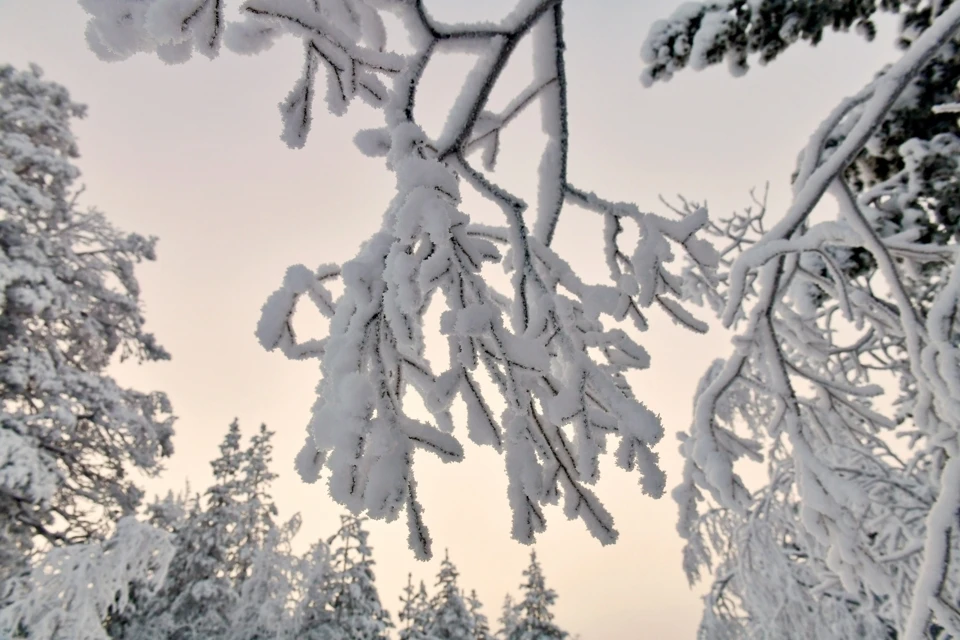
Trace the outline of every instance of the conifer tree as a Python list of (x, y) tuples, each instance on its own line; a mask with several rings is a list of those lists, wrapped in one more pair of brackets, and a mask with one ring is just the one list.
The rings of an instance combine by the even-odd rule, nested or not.
[(292, 625), (292, 600), (297, 595), (295, 591), (297, 579), (297, 560), (290, 547), (291, 540), (299, 530), (301, 523), (300, 515), (296, 515), (289, 521), (280, 526), (271, 525), (265, 532), (265, 538), (249, 555), (251, 562), (248, 573), (240, 585), (239, 598), (232, 617), (229, 640), (267, 640), (287, 637)]
[(176, 550), (164, 585), (146, 608), (132, 637), (193, 639), (224, 637), (229, 629), (232, 612), (237, 600), (237, 595), (232, 578), (235, 574), (233, 563), (238, 547), (237, 531), (242, 512), (239, 502), (244, 455), (241, 446), (241, 435), (238, 420), (231, 423), (220, 447), (220, 456), (211, 463), (215, 483), (207, 490), (203, 501), (197, 501), (176, 537)]
[(294, 617), (294, 637), (299, 640), (327, 640), (332, 618), (332, 611), (329, 605), (330, 591), (329, 587), (331, 569), (329, 547), (322, 541), (318, 541), (310, 549), (304, 558), (300, 559), (300, 583), (299, 596)]
[[(649, 82), (668, 78), (685, 67), (701, 69), (726, 59), (737, 73), (746, 71), (751, 56), (767, 63), (801, 40), (816, 44), (827, 29), (855, 31), (872, 38), (876, 16), (883, 12), (899, 13), (902, 57), (846, 97), (824, 120), (800, 154), (792, 179), (793, 200), (783, 212), (768, 211), (763, 200), (744, 212), (716, 219), (709, 231), (723, 257), (719, 274), (683, 286), (716, 310), (722, 323), (736, 332), (734, 352), (709, 368), (702, 379), (690, 432), (683, 435), (684, 476), (674, 495), (680, 506), (679, 532), (685, 538), (684, 567), (691, 582), (707, 569), (714, 573), (701, 636), (818, 638), (879, 637), (925, 638), (960, 637), (960, 619), (955, 604), (960, 596), (960, 539), (955, 515), (960, 508), (960, 458), (955, 444), (960, 415), (956, 366), (960, 272), (956, 243), (960, 233), (960, 138), (957, 126), (957, 82), (960, 77), (960, 6), (957, 2), (725, 1), (688, 4), (652, 28), (643, 49)], [(767, 463), (767, 485), (748, 486), (740, 469), (749, 460)]]
[(408, 574), (408, 582), (404, 589), (400, 599), (402, 606), (398, 616), (401, 625), (399, 636), (401, 640), (430, 640), (428, 630), (430, 619), (429, 601), (424, 583), (421, 581), (418, 590), (413, 586), (412, 574)]
[(155, 259), (155, 239), (118, 231), (98, 212), (80, 208), (74, 183), (79, 173), (73, 162), (80, 155), (71, 128), (72, 119), (84, 116), (85, 107), (72, 101), (66, 88), (44, 79), (38, 66), (22, 71), (0, 64), (0, 590), (5, 579), (24, 570), (39, 540), (44, 547), (105, 538), (118, 518), (135, 513), (142, 496), (130, 468), (150, 474), (157, 472), (159, 459), (172, 453), (172, 418), (166, 395), (122, 388), (105, 371), (115, 359), (164, 360), (170, 356), (145, 329), (134, 265)]
[(363, 529), (363, 519), (350, 515), (341, 516), (341, 529), (326, 542), (334, 549), (331, 561), (331, 570), (327, 581), (329, 610), (331, 614), (327, 623), (327, 637), (331, 640), (384, 640), (388, 638), (387, 631), (392, 625), (389, 614), (382, 606), (376, 586), (373, 570), (372, 548), (368, 545), (368, 532)]
[(268, 430), (262, 423), (258, 432), (252, 437), (249, 445), (243, 454), (237, 486), (240, 514), (237, 524), (237, 553), (234, 577), (240, 583), (245, 579), (253, 561), (253, 557), (264, 544), (268, 536), (276, 527), (274, 520), (277, 510), (269, 491), (271, 483), (278, 477), (269, 469), (272, 458), (272, 439), (274, 432)]
[(482, 604), (478, 598), (475, 590), (471, 590), (466, 602), (473, 623), (474, 633), (473, 637), (477, 640), (490, 640), (491, 636), (488, 620), (486, 616), (482, 611)]
[(473, 620), (457, 581), (459, 575), (447, 552), (441, 564), (436, 583), (438, 591), (430, 603), (430, 621), (427, 629), (430, 636), (439, 640), (469, 640), (474, 638), (474, 627)]
[(561, 640), (570, 635), (553, 623), (554, 616), (550, 609), (556, 600), (557, 596), (553, 590), (546, 587), (541, 567), (537, 560), (535, 551), (531, 551), (531, 564), (523, 573), (526, 578), (526, 582), (520, 586), (523, 591), (523, 598), (515, 607), (518, 617), (517, 625), (506, 640), (543, 640), (554, 639)]
[(500, 640), (510, 640), (519, 626), (519, 618), (515, 601), (511, 595), (507, 594), (504, 600), (501, 611), (501, 615), (498, 620), (500, 627), (495, 636)]

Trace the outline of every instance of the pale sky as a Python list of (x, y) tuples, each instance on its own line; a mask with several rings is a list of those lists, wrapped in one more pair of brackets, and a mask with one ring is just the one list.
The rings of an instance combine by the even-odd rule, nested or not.
[[(249, 59), (226, 52), (213, 62), (201, 57), (172, 68), (146, 56), (110, 64), (97, 60), (84, 43), (85, 16), (74, 0), (0, 0), (0, 63), (36, 63), (90, 109), (87, 119), (74, 124), (80, 147), (84, 202), (98, 207), (121, 229), (159, 236), (159, 260), (138, 269), (149, 328), (174, 357), (170, 362), (116, 368), (121, 382), (140, 389), (167, 391), (177, 414), (175, 452), (162, 478), (146, 483), (151, 493), (181, 488), (187, 478), (198, 491), (210, 482), (209, 464), (230, 421), (237, 416), (247, 436), (263, 421), (276, 432), (274, 470), (281, 475), (273, 490), (283, 518), (301, 512), (300, 548), (335, 531), (341, 511), (322, 484), (304, 485), (291, 464), (302, 443), (319, 373), (316, 362), (292, 362), (260, 348), (253, 335), (260, 307), (291, 264), (316, 265), (347, 260), (376, 228), (393, 190), (392, 176), (379, 160), (364, 158), (351, 142), (357, 129), (380, 125), (379, 113), (359, 104), (339, 120), (315, 105), (314, 128), (305, 150), (291, 151), (281, 142), (278, 106), (301, 71), (300, 44), (289, 39), (267, 53)], [(611, 199), (635, 201), (642, 209), (663, 212), (657, 194), (708, 200), (715, 215), (749, 203), (748, 191), (770, 181), (773, 214), (787, 205), (793, 161), (815, 127), (841, 98), (858, 90), (893, 53), (891, 23), (885, 23), (872, 46), (854, 36), (829, 34), (816, 50), (801, 44), (768, 68), (756, 67), (745, 78), (733, 79), (724, 67), (683, 73), (667, 84), (641, 88), (639, 49), (652, 21), (670, 15), (677, 0), (570, 0), (565, 4), (571, 138), (570, 181)], [(656, 501), (643, 496), (634, 478), (605, 461), (596, 491), (616, 518), (619, 543), (602, 548), (579, 521), (567, 521), (558, 507), (547, 509), (548, 527), (535, 544), (550, 586), (558, 592), (557, 621), (584, 640), (694, 638), (705, 584), (690, 590), (681, 569), (676, 506), (668, 496)], [(476, 589), (493, 623), (506, 593), (517, 594), (530, 549), (511, 540), (503, 461), (494, 451), (467, 444), (464, 462), (444, 466), (425, 453), (417, 456), (420, 493), (439, 557), (446, 547), (461, 573), (461, 587)], [(688, 426), (695, 383), (712, 359), (729, 352), (729, 338), (720, 333), (701, 338), (674, 328), (666, 317), (652, 311), (652, 329), (638, 339), (652, 353), (652, 369), (633, 378), (640, 399), (663, 417), (667, 435), (658, 448), (671, 489), (679, 480), (681, 466), (674, 435)], [(390, 524), (370, 523), (381, 599), (393, 612), (408, 571), (432, 585), (439, 561), (418, 563), (407, 547), (403, 520)], [(504, 143), (498, 179), (533, 200), (540, 111), (534, 107), (516, 122)], [(572, 211), (562, 219), (555, 246), (588, 281), (604, 279), (599, 226), (588, 215)], [(462, 59), (438, 61), (428, 72), (422, 121), (438, 126), (468, 65)], [(494, 19), (504, 14), (511, 0), (434, 0), (426, 4), (439, 19)], [(522, 83), (527, 64), (519, 60), (493, 101), (504, 103)]]

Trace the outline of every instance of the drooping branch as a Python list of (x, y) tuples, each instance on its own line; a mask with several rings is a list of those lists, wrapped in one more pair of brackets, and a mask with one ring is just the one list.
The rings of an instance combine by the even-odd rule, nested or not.
[[(406, 507), (412, 547), (422, 558), (430, 555), (430, 540), (417, 498), (413, 451), (423, 449), (447, 461), (461, 460), (464, 451), (454, 429), (451, 405), (459, 397), (467, 409), (467, 437), (504, 453), (516, 538), (528, 543), (545, 525), (544, 506), (564, 498), (566, 515), (579, 518), (605, 544), (617, 539), (612, 517), (589, 488), (598, 478), (598, 461), (609, 435), (620, 439), (615, 459), (621, 468), (639, 471), (643, 491), (657, 497), (666, 483), (652, 448), (664, 435), (659, 418), (637, 399), (625, 375), (650, 363), (646, 351), (615, 324), (628, 318), (642, 331), (649, 323), (641, 310), (657, 305), (676, 321), (694, 330), (706, 329), (681, 306), (681, 278), (669, 270), (677, 247), (707, 274), (717, 265), (711, 247), (694, 236), (709, 223), (703, 210), (679, 222), (640, 212), (633, 204), (615, 204), (572, 187), (567, 172), (570, 139), (562, 0), (525, 0), (497, 24), (443, 24), (431, 16), (423, 1), (378, 3), (356, 0), (248, 0), (240, 6), (245, 22), (227, 28), (227, 45), (243, 53), (257, 53), (286, 33), (304, 41), (304, 71), (281, 108), (288, 145), (302, 146), (309, 132), (318, 70), (327, 76), (326, 105), (340, 115), (357, 95), (384, 112), (384, 127), (359, 133), (355, 141), (364, 153), (384, 156), (397, 181), (397, 192), (377, 233), (342, 267), (290, 268), (281, 288), (266, 301), (257, 334), (263, 346), (294, 358), (319, 357), (323, 376), (299, 469), (305, 480), (316, 481), (321, 464), (330, 470), (330, 495), (353, 510), (392, 520)], [(527, 201), (498, 184), (491, 175), (501, 138), (522, 110), (539, 100), (547, 145), (541, 159), (534, 221), (527, 220)], [(551, 246), (566, 207), (569, 203), (599, 212), (603, 221), (611, 282), (587, 285)], [(466, 47), (479, 54), (437, 138), (426, 136), (417, 119), (422, 79), (434, 56)], [(487, 103), (522, 40), (534, 41), (535, 78), (496, 116)], [(329, 334), (320, 340), (298, 341), (291, 320), (298, 303), (310, 299), (330, 322)], [(461, 184), (467, 184), (501, 211), (503, 223), (495, 228), (473, 225), (460, 200)], [(425, 315), (433, 305), (442, 305), (440, 333), (447, 343), (448, 362), (438, 367), (426, 359)], [(160, 50), (151, 18), (171, 0), (149, 0), (142, 16), (125, 22), (144, 50)], [(398, 12), (414, 45), (411, 54), (390, 51), (380, 9)], [(512, 274), (508, 293), (498, 292), (484, 279), (483, 266), (497, 262)], [(620, 218), (628, 215), (641, 229), (637, 247), (625, 247)], [(406, 393), (418, 393), (429, 413), (429, 422), (410, 413)], [(93, 31), (108, 36), (115, 26), (106, 14), (93, 16)], [(335, 301), (326, 284), (339, 277), (345, 290)], [(490, 394), (498, 394), (506, 408), (498, 417), (491, 409)], [(489, 144), (482, 171), (470, 155)], [(493, 385), (482, 382), (478, 369), (483, 368)], [(177, 38), (200, 38), (196, 30)]]

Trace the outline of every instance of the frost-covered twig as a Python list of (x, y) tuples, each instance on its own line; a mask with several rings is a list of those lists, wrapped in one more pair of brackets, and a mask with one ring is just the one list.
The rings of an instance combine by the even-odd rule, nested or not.
[[(725, 304), (722, 319), (731, 327), (741, 318), (733, 356), (711, 368), (700, 387), (692, 431), (681, 447), (687, 460), (683, 481), (674, 494), (681, 506), (681, 534), (688, 540), (687, 571), (693, 578), (722, 538), (705, 539), (706, 516), (698, 508), (706, 489), (732, 523), (726, 537), (755, 529), (759, 517), (757, 501), (737, 472), (736, 460), (772, 441), (768, 465), (772, 477), (789, 463), (793, 495), (781, 493), (791, 527), (801, 527), (817, 566), (819, 586), (809, 590), (816, 596), (838, 587), (858, 603), (856, 610), (913, 639), (927, 637), (934, 623), (951, 635), (960, 632), (952, 604), (958, 596), (956, 521), (943, 516), (960, 508), (948, 472), (957, 453), (956, 351), (955, 293), (956, 247), (946, 238), (920, 242), (926, 194), (949, 188), (950, 173), (929, 171), (939, 163), (955, 167), (955, 136), (945, 133), (928, 142), (910, 140), (899, 148), (905, 168), (856, 197), (850, 188), (848, 168), (923, 67), (960, 29), (960, 7), (951, 6), (917, 38), (904, 56), (854, 97), (841, 104), (812, 137), (799, 162), (792, 205), (777, 225), (745, 234), (747, 216), (733, 217), (737, 224), (710, 227), (733, 247), (728, 277), (713, 283), (687, 275), (691, 292)], [(829, 188), (841, 210), (837, 221), (813, 222), (810, 214)], [(739, 573), (735, 586), (747, 610), (767, 597)], [(890, 444), (900, 422), (912, 422), (911, 459)], [(886, 415), (889, 401), (902, 405), (894, 419)], [(728, 615), (717, 608), (704, 620), (716, 622)], [(729, 570), (720, 578), (730, 586)], [(884, 224), (896, 215), (897, 226)]]
[[(257, 53), (285, 32), (304, 40), (305, 72), (281, 107), (286, 142), (300, 147), (309, 131), (316, 73), (326, 70), (328, 108), (339, 115), (355, 95), (384, 110), (384, 128), (361, 132), (355, 140), (364, 154), (385, 156), (397, 179), (397, 191), (379, 230), (343, 267), (290, 268), (282, 286), (266, 303), (257, 333), (262, 344), (294, 358), (319, 357), (323, 376), (306, 446), (297, 463), (306, 480), (316, 480), (321, 464), (329, 468), (331, 495), (354, 511), (392, 520), (406, 507), (412, 548), (422, 557), (430, 556), (430, 538), (423, 521), (413, 464), (414, 450), (428, 450), (445, 461), (459, 461), (463, 454), (450, 409), (456, 397), (466, 406), (468, 438), (505, 454), (515, 538), (528, 543), (545, 525), (543, 506), (564, 499), (566, 515), (583, 519), (592, 533), (605, 544), (617, 538), (612, 518), (591, 490), (609, 434), (618, 438), (617, 465), (640, 471), (643, 491), (661, 496), (665, 481), (652, 448), (664, 433), (658, 418), (635, 397), (625, 374), (649, 365), (646, 351), (614, 323), (629, 318), (642, 330), (648, 324), (641, 310), (656, 304), (677, 322), (700, 332), (707, 328), (680, 305), (681, 279), (667, 269), (677, 245), (707, 274), (717, 265), (712, 248), (695, 236), (707, 223), (705, 210), (676, 222), (638, 211), (634, 205), (614, 204), (572, 186), (566, 171), (571, 138), (568, 125), (563, 6), (561, 0), (523, 0), (498, 23), (444, 24), (433, 18), (422, 0), (247, 0), (239, 6), (247, 21), (226, 27), (226, 44), (243, 53)], [(114, 20), (124, 0), (83, 0), (91, 14), (92, 43), (106, 46), (115, 55), (199, 46), (205, 35), (195, 30), (158, 29), (161, 19), (200, 5), (197, 0), (154, 0), (136, 3), (125, 20)], [(485, 173), (495, 165), (501, 137), (518, 113), (539, 101), (547, 144), (541, 160), (532, 229), (524, 217), (529, 205)], [(551, 245), (566, 205), (572, 203), (600, 213), (607, 228), (605, 254), (612, 281), (598, 286), (584, 283)], [(420, 81), (432, 58), (459, 49), (479, 54), (436, 140), (428, 138), (417, 121)], [(530, 37), (534, 45), (534, 78), (499, 115), (488, 111), (488, 99), (521, 40)], [(298, 343), (290, 318), (305, 293), (330, 321), (329, 335), (321, 340)], [(464, 181), (503, 212), (502, 227), (473, 226), (459, 196)], [(425, 315), (432, 305), (442, 306), (441, 333), (447, 340), (448, 363), (430, 363), (426, 357)], [(389, 50), (380, 10), (398, 14), (414, 46), (405, 56)], [(488, 263), (501, 263), (511, 274), (509, 294), (496, 291), (481, 273)], [(626, 214), (641, 227), (637, 247), (623, 248), (617, 219)], [(432, 418), (429, 423), (409, 412), (409, 393), (419, 394)], [(334, 301), (325, 285), (339, 276), (345, 291)], [(484, 172), (473, 165), (472, 153), (482, 149)], [(497, 416), (493, 395), (504, 408)]]
[(175, 549), (168, 533), (142, 523), (131, 516), (118, 520), (114, 534), (109, 539), (51, 549), (26, 576), (14, 583), (12, 592), (0, 613), (0, 631), (7, 637), (19, 637), (23, 629), (34, 638), (56, 638), (69, 637), (85, 640), (106, 639), (110, 637), (102, 624), (109, 614), (122, 612), (131, 603), (134, 589), (141, 597), (160, 587)]

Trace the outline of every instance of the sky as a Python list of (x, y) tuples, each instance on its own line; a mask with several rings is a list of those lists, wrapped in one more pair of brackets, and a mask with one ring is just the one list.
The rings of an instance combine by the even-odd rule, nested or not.
[[(276, 501), (283, 517), (301, 513), (300, 549), (335, 531), (341, 511), (321, 483), (306, 486), (293, 471), (293, 458), (302, 445), (319, 375), (317, 362), (293, 362), (261, 349), (253, 335), (261, 306), (291, 264), (317, 265), (348, 260), (377, 227), (395, 186), (381, 159), (365, 158), (351, 143), (356, 130), (380, 125), (380, 114), (360, 104), (338, 119), (316, 104), (312, 136), (303, 150), (290, 150), (281, 142), (278, 106), (302, 70), (299, 44), (289, 39), (259, 57), (241, 57), (226, 51), (214, 62), (201, 57), (174, 67), (142, 55), (115, 64), (99, 61), (84, 42), (85, 15), (74, 0), (0, 0), (0, 64), (38, 64), (90, 111), (75, 127), (80, 147), (84, 203), (98, 207), (121, 229), (159, 236), (158, 261), (138, 268), (149, 329), (174, 356), (170, 362), (115, 366), (114, 374), (126, 385), (169, 394), (177, 417), (174, 455), (159, 478), (143, 480), (150, 493), (209, 485), (210, 463), (230, 421), (236, 417), (249, 437), (262, 422), (275, 431)], [(875, 43), (867, 44), (855, 36), (829, 34), (817, 49), (800, 44), (774, 63), (733, 79), (724, 66), (680, 75), (646, 90), (640, 84), (640, 46), (652, 23), (674, 11), (676, 0), (569, 0), (565, 3), (571, 139), (570, 176), (572, 183), (611, 199), (637, 202), (642, 210), (665, 212), (658, 196), (706, 201), (715, 216), (749, 204), (749, 190), (769, 184), (772, 216), (789, 204), (789, 178), (797, 154), (815, 128), (841, 98), (860, 89), (885, 62), (894, 59), (892, 22), (883, 22)], [(547, 509), (548, 528), (535, 545), (549, 585), (558, 592), (557, 623), (586, 640), (695, 637), (704, 585), (689, 588), (681, 569), (676, 505), (668, 498), (681, 473), (676, 434), (689, 426), (695, 384), (712, 359), (729, 353), (729, 337), (719, 330), (703, 337), (684, 332), (654, 312), (651, 329), (638, 340), (652, 353), (652, 368), (631, 378), (641, 400), (662, 416), (667, 434), (657, 449), (668, 477), (668, 495), (655, 501), (642, 494), (635, 477), (604, 461), (596, 491), (614, 516), (621, 537), (615, 545), (602, 547), (579, 521), (567, 521), (558, 507)], [(466, 589), (476, 589), (491, 619), (497, 619), (505, 593), (517, 594), (530, 549), (512, 540), (503, 461), (494, 451), (467, 444), (464, 462), (444, 465), (424, 453), (415, 458), (421, 497), (439, 556), (447, 548)], [(381, 599), (393, 612), (408, 572), (432, 585), (439, 561), (417, 562), (407, 547), (403, 520), (370, 524)], [(538, 108), (519, 117), (505, 139), (497, 179), (533, 200), (540, 135)], [(588, 282), (605, 278), (599, 226), (587, 214), (571, 209), (562, 218), (554, 246)], [(427, 69), (419, 118), (436, 134), (471, 63), (468, 55), (441, 57)], [(497, 19), (511, 7), (511, 0), (428, 0), (427, 7), (440, 20)], [(493, 106), (505, 104), (530, 73), (529, 50), (521, 46), (492, 98)], [(308, 318), (297, 320), (306, 337), (319, 326)]]

